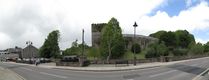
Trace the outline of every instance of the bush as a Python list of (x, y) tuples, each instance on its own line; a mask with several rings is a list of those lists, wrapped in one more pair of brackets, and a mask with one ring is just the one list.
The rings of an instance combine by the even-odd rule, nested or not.
[(85, 60), (84, 62), (83, 60), (83, 64), (82, 67), (85, 67), (90, 65), (90, 61), (89, 60)]
[(160, 56), (161, 55), (155, 53), (157, 52), (153, 49), (155, 48), (148, 48), (145, 55), (146, 58), (155, 58)]
[(145, 57), (148, 58), (155, 58), (161, 56), (168, 56), (168, 49), (165, 45), (164, 43), (152, 43), (154, 44), (150, 44), (147, 49), (146, 52), (146, 53)]
[(176, 56), (183, 56), (187, 55), (188, 51), (189, 50), (185, 49), (178, 48), (173, 50), (173, 55)]
[(135, 52), (136, 54), (141, 52), (141, 48), (139, 44), (136, 43), (132, 45), (131, 49), (132, 53), (134, 53), (134, 49), (135, 47)]
[(204, 53), (204, 48), (201, 43), (196, 43), (198, 44), (194, 44), (190, 49), (189, 53), (193, 55), (200, 55)]

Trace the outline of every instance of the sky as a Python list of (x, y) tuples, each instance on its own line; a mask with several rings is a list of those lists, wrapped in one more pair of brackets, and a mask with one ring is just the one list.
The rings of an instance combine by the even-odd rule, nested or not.
[(120, 23), (122, 30), (123, 34), (133, 34), (133, 25), (136, 20), (138, 26), (136, 29), (136, 33), (141, 35), (145, 35), (147, 36), (152, 33), (156, 32), (160, 30), (171, 31), (180, 30), (178, 29), (186, 30), (193, 34), (195, 37), (196, 42), (205, 43), (209, 40), (209, 0), (0, 0), (0, 50), (13, 47), (18, 46), (23, 48), (26, 47), (26, 41), (32, 41), (35, 47), (40, 48), (47, 37), (48, 33), (54, 30), (59, 30), (61, 35), (60, 37), (59, 44), (60, 48), (63, 50), (70, 47), (72, 42), (78, 39), (79, 43), (81, 42), (82, 29), (86, 30), (85, 31), (85, 42), (89, 45), (91, 45), (91, 23), (107, 23), (114, 16)]

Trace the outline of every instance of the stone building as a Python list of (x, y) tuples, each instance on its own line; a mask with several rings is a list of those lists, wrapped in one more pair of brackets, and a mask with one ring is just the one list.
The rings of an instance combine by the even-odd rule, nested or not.
[(9, 48), (5, 50), (0, 50), (0, 60), (13, 59), (13, 60), (19, 58), (22, 52), (22, 48), (20, 48), (16, 46), (15, 48)]
[(93, 24), (91, 25), (92, 29), (91, 27), (92, 31), (92, 46), (95, 47), (99, 47), (100, 41), (101, 32), (103, 28), (103, 27), (107, 25), (106, 23), (101, 23), (99, 24)]
[[(95, 47), (99, 47), (100, 43), (100, 38), (102, 29), (106, 26), (104, 25), (108, 25), (105, 23), (102, 23), (98, 24), (93, 24), (91, 25), (92, 33), (92, 46)], [(140, 44), (141, 48), (143, 49), (147, 47), (148, 45), (149, 44), (158, 40), (157, 38), (149, 37), (150, 36), (138, 35), (136, 34), (135, 38), (136, 36), (136, 43)], [(123, 34), (124, 40), (125, 38), (126, 49), (130, 49), (133, 43), (134, 38), (134, 34)]]
[[(136, 42), (135, 43), (140, 44), (141, 48), (144, 49), (151, 43), (152, 43), (158, 40), (158, 39), (152, 37), (141, 35), (135, 35), (135, 40)], [(125, 40), (125, 46), (127, 49), (131, 49), (132, 45), (134, 44), (134, 34), (123, 34), (123, 36)]]
[(38, 57), (38, 49), (32, 45), (29, 45), (23, 49), (22, 53), (21, 58), (34, 58)]

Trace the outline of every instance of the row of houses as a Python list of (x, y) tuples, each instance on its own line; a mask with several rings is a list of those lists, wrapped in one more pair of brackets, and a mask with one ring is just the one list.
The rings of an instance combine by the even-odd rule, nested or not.
[(15, 48), (9, 48), (4, 50), (0, 50), (0, 60), (5, 60), (12, 59), (12, 60), (20, 58), (21, 59), (27, 59), (34, 58), (38, 57), (38, 49), (31, 44), (31, 45), (26, 46), (23, 50), (22, 48), (16, 46)]

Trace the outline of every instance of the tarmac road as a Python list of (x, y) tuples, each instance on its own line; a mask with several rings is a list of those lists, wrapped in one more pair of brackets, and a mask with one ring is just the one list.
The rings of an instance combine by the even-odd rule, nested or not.
[(0, 66), (3, 67), (7, 68), (17, 73), (23, 77), (27, 80), (191, 80), (199, 74), (205, 70), (209, 67), (209, 58), (203, 58), (205, 59), (191, 60), (167, 66), (141, 69), (136, 70), (122, 71), (115, 71), (101, 72), (81, 71), (75, 71), (59, 69), (50, 69), (32, 66), (22, 65), (15, 64), (9, 63), (0, 63)]

